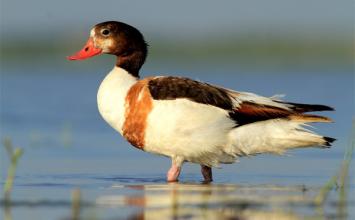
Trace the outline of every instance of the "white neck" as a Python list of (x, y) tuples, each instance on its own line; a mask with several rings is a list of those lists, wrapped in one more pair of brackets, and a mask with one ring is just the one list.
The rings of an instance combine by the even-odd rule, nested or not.
[(126, 95), (131, 86), (135, 84), (139, 80), (130, 74), (125, 70), (119, 67), (115, 66), (112, 71), (108, 73), (104, 80), (102, 82), (99, 88), (97, 96), (98, 108), (101, 115), (105, 120), (109, 124), (116, 130), (122, 134), (122, 126), (124, 122), (124, 114), (125, 110), (124, 108)]

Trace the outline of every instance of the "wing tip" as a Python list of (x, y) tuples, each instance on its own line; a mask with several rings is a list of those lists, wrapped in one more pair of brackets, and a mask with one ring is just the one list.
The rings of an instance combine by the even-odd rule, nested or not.
[(318, 107), (314, 110), (317, 111), (335, 111), (335, 109), (333, 107), (325, 105), (314, 105)]
[(315, 104), (304, 104), (288, 102), (283, 102), (286, 104), (291, 105), (291, 109), (292, 109), (297, 112), (306, 112), (323, 111), (335, 111), (335, 109), (333, 107), (325, 105)]

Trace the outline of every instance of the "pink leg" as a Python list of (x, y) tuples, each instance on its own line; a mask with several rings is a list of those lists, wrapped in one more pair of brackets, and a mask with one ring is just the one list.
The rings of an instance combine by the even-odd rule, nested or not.
[(184, 161), (184, 159), (178, 156), (174, 156), (173, 158), (172, 156), (172, 165), (167, 174), (167, 181), (170, 182), (177, 182), (178, 180), (179, 174), (180, 176), (181, 167)]
[(201, 172), (204, 178), (204, 182), (208, 183), (213, 181), (212, 176), (212, 171), (211, 167), (205, 166), (206, 165), (201, 165)]
[(177, 182), (178, 180), (179, 174), (180, 176), (181, 167), (175, 166), (177, 165), (172, 164), (172, 165), (167, 174), (167, 181), (170, 182)]

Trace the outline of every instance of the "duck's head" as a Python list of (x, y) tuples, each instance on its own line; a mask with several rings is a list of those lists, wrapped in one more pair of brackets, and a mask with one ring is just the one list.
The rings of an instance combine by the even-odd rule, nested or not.
[(101, 54), (111, 54), (117, 56), (116, 66), (123, 68), (133, 75), (138, 76), (138, 73), (145, 60), (147, 53), (147, 45), (141, 33), (135, 28), (125, 23), (114, 21), (107, 21), (96, 25), (91, 29), (90, 36), (87, 42), (82, 49), (73, 55), (66, 57), (70, 60), (83, 60)]

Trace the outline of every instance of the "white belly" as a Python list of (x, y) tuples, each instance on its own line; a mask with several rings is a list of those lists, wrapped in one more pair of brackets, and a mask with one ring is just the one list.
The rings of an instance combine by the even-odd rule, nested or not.
[(184, 99), (179, 99), (175, 100), (166, 100), (162, 101), (156, 100), (153, 103), (153, 109), (148, 118), (148, 125), (146, 130), (144, 151), (165, 155), (170, 157), (175, 156), (180, 156), (189, 161), (198, 163), (211, 164), (215, 165), (219, 163), (220, 159), (224, 154), (224, 149), (228, 141), (227, 137), (229, 132), (235, 125), (233, 121), (229, 119), (226, 111), (215, 107), (197, 103)]

